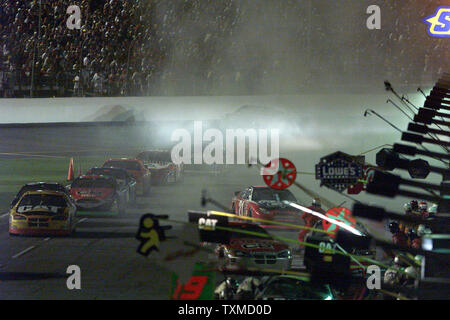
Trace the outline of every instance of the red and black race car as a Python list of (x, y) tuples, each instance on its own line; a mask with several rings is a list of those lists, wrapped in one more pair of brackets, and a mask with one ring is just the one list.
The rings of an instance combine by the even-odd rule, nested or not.
[(141, 190), (143, 195), (147, 196), (150, 192), (151, 186), (152, 174), (148, 168), (141, 160), (137, 159), (123, 158), (118, 159), (110, 159), (106, 161), (103, 165), (103, 167), (112, 167), (125, 169), (137, 182), (137, 188)]
[(149, 151), (144, 151), (138, 154), (136, 158), (143, 161), (144, 164), (147, 165), (152, 174), (152, 184), (161, 184), (181, 182), (183, 179), (183, 165), (173, 163), (171, 156), (171, 152), (167, 150), (147, 150)]
[(97, 209), (106, 211), (115, 210), (120, 214), (125, 213), (127, 202), (127, 189), (121, 188), (113, 177), (105, 176), (80, 176), (74, 180), (70, 186), (70, 193), (78, 209), (83, 210)]
[[(235, 195), (232, 200), (231, 208), (231, 212), (241, 216), (244, 216), (293, 224), (304, 224), (301, 220), (301, 215), (298, 211), (287, 205), (283, 201), (297, 202), (297, 200), (293, 194), (288, 190), (279, 190), (273, 189), (267, 186), (252, 186), (240, 192), (235, 192)], [(263, 227), (266, 227), (297, 231), (299, 229), (287, 226), (267, 225), (259, 224)]]
[(248, 268), (256, 268), (260, 269), (265, 268), (286, 270), (290, 269), (292, 262), (292, 255), (291, 251), (287, 245), (271, 238), (266, 230), (255, 224), (239, 222), (229, 222), (229, 228), (232, 228), (260, 234), (263, 236), (252, 235), (233, 231), (230, 236), (230, 240), (229, 244), (221, 244), (217, 246), (215, 251), (222, 263), (220, 267), (222, 270), (235, 271), (244, 270)]
[(94, 167), (87, 171), (86, 175), (100, 175), (113, 177), (116, 181), (118, 185), (119, 189), (124, 189), (126, 193), (127, 197), (127, 203), (136, 203), (136, 181), (125, 169), (119, 168), (102, 168)]

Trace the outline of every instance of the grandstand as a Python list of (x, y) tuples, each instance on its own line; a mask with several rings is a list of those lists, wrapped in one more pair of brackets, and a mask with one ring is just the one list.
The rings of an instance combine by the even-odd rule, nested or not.
[[(428, 37), (425, 24), (417, 23), (434, 10), (433, 2), (417, 11), (412, 0), (384, 2), (382, 30), (372, 31), (365, 30), (365, 10), (368, 4), (363, 1), (344, 0), (322, 3), (317, 1), (235, 0), (130, 0), (76, 1), (82, 12), (82, 30), (69, 30), (66, 26), (68, 1), (19, 1), (1, 0), (0, 29), (0, 97), (87, 96), (198, 95), (223, 95), (288, 94), (323, 86), (338, 89), (340, 84), (356, 88), (369, 87), (387, 77), (398, 85), (418, 85), (430, 82), (444, 69), (449, 69), (449, 45), (447, 40)], [(350, 21), (345, 19), (346, 12), (361, 18)], [(321, 22), (327, 18), (327, 25)], [(405, 50), (406, 46), (415, 50)]]

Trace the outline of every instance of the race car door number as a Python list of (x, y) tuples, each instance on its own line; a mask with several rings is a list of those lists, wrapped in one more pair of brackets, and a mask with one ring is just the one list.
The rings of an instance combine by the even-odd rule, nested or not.
[(319, 253), (335, 254), (334, 253), (335, 248), (336, 250), (336, 244), (332, 244), (329, 242), (320, 242), (319, 245), (319, 250), (318, 248)]

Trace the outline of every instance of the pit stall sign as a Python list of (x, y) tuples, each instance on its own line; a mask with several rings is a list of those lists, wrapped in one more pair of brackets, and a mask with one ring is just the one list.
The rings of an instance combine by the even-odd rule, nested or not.
[(349, 187), (356, 184), (364, 175), (363, 169), (365, 158), (364, 156), (353, 156), (339, 151), (321, 158), (319, 163), (315, 167), (316, 180), (320, 180), (321, 182), (320, 186), (325, 186), (338, 192), (342, 192)]

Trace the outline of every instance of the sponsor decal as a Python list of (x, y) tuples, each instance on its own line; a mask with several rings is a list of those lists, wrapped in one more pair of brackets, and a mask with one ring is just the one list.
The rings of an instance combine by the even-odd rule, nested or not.
[(339, 151), (322, 158), (321, 158), (319, 163), (315, 166), (316, 179), (321, 181), (321, 185), (335, 190), (341, 192), (358, 182), (359, 179), (363, 177), (364, 156), (352, 156)]
[(450, 6), (442, 6), (438, 7), (434, 15), (432, 15), (424, 19), (424, 21), (428, 26), (427, 30), (429, 35), (433, 37), (450, 37)]
[(297, 175), (297, 171), (295, 166), (290, 160), (283, 158), (271, 160), (261, 171), (261, 174), (265, 183), (270, 187), (274, 189), (281, 190), (285, 189), (291, 186), (295, 182)]
[[(346, 208), (342, 207), (336, 207), (338, 208), (333, 208), (327, 211), (326, 216), (330, 218), (341, 222), (344, 223), (349, 226), (354, 227), (356, 224), (356, 220), (354, 219), (350, 210)], [(334, 239), (336, 235), (338, 230), (341, 227), (331, 222), (324, 219), (323, 218), (322, 223), (323, 229), (331, 233), (330, 236)]]

